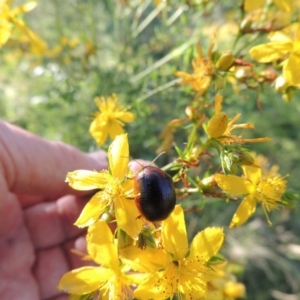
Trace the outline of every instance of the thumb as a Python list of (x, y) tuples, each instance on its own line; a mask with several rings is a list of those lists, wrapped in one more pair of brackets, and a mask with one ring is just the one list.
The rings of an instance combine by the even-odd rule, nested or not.
[[(50, 198), (59, 196), (70, 193), (77, 193), (73, 190), (65, 183), (66, 173), (78, 169), (101, 170), (107, 168), (107, 162), (106, 153), (102, 151), (91, 155), (83, 153), (77, 149), (67, 144), (48, 141), (10, 124), (4, 122), (0, 122), (0, 191), (31, 195), (42, 195)], [(0, 199), (0, 204), (3, 202), (1, 198), (6, 194), (1, 192)]]

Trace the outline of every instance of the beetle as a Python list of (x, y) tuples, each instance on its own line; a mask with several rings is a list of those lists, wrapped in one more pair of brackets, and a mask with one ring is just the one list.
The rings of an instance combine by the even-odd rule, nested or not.
[(138, 209), (141, 215), (147, 220), (153, 222), (165, 220), (169, 216), (173, 210), (175, 206), (176, 202), (176, 198), (175, 187), (172, 178), (166, 173), (159, 168), (154, 166), (145, 166), (140, 170), (134, 178), (134, 186), (135, 202)]

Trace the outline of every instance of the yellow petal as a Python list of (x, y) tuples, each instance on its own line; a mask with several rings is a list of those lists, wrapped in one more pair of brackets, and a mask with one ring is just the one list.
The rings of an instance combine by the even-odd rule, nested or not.
[(292, 51), (292, 45), (291, 43), (277, 42), (272, 42), (268, 43), (256, 46), (250, 49), (250, 54), (252, 58), (258, 61), (263, 63), (277, 61), (275, 60), (282, 59), (288, 52)]
[(96, 221), (104, 211), (105, 207), (109, 204), (107, 202), (103, 201), (101, 201), (101, 196), (102, 192), (98, 192), (98, 193), (94, 195), (90, 201), (86, 204), (81, 213), (79, 217), (74, 224), (75, 225), (81, 228), (82, 227), (86, 227), (91, 225), (96, 222)]
[(138, 285), (145, 280), (148, 275), (148, 274), (135, 273), (131, 273), (126, 275), (130, 282), (134, 283), (134, 284)]
[(290, 36), (282, 31), (274, 31), (276, 32), (271, 32), (268, 36), (271, 42), (285, 43), (289, 43), (292, 44), (293, 40), (289, 37)]
[(129, 147), (127, 134), (124, 134), (117, 136), (113, 142), (110, 146), (108, 150), (108, 156), (110, 169), (112, 176), (121, 179), (123, 179), (128, 169), (129, 155)]
[(115, 139), (118, 135), (124, 134), (124, 130), (122, 124), (117, 120), (113, 120), (115, 121), (111, 122), (110, 126), (109, 135), (111, 139)]
[(83, 170), (75, 170), (77, 171), (69, 172), (67, 175), (66, 182), (68, 182), (71, 187), (77, 190), (83, 190), (81, 191), (87, 190), (100, 189), (98, 188), (103, 189), (107, 184), (111, 178), (110, 174), (106, 172), (101, 172), (101, 173), (93, 171)]
[(262, 172), (260, 167), (252, 166), (244, 166), (242, 167), (245, 175), (247, 179), (249, 179), (253, 185), (255, 185), (260, 181), (262, 176)]
[(174, 256), (174, 260), (178, 260), (184, 258), (188, 251), (188, 242), (185, 224), (184, 213), (182, 208), (180, 205), (176, 205), (174, 210), (168, 218), (162, 222), (162, 237), (163, 245), (165, 249), (168, 253), (172, 253)]
[(117, 112), (116, 114), (116, 118), (120, 119), (123, 122), (129, 123), (134, 121), (135, 117), (135, 115), (134, 114), (130, 112), (125, 111), (123, 112)]
[(23, 34), (26, 35), (30, 42), (30, 49), (31, 53), (36, 54), (42, 54), (46, 51), (48, 47), (47, 43), (34, 32), (29, 28), (27, 26), (22, 20), (15, 18), (14, 19), (14, 23)]
[(253, 187), (252, 183), (248, 180), (244, 178), (233, 175), (214, 174), (214, 178), (220, 188), (224, 190), (226, 193), (234, 195), (243, 195), (253, 191)]
[(235, 226), (239, 226), (246, 222), (253, 214), (255, 212), (256, 206), (256, 201), (253, 197), (252, 195), (249, 195), (245, 197), (242, 202), (239, 206), (231, 221), (230, 226), (230, 228), (233, 228)]
[(245, 0), (244, 3), (244, 8), (246, 12), (248, 12), (261, 8), (265, 1), (266, 3), (266, 0)]
[(123, 261), (129, 264), (134, 271), (150, 273), (165, 268), (171, 261), (171, 256), (162, 249), (156, 249), (148, 247), (145, 249), (141, 249), (134, 246), (130, 246), (123, 249), (119, 250), (120, 255)]
[(101, 283), (107, 275), (108, 270), (104, 268), (98, 267), (83, 267), (78, 269), (73, 270), (63, 275), (58, 285), (58, 289), (72, 294), (79, 295), (90, 293), (97, 290), (101, 285)]
[(115, 215), (118, 225), (118, 227), (125, 231), (128, 235), (135, 239), (141, 231), (145, 220), (141, 217), (134, 200), (120, 199), (118, 199), (115, 203)]
[[(214, 287), (212, 287), (212, 290), (208, 290), (208, 292), (206, 296), (205, 300), (224, 300), (224, 295), (223, 291), (217, 290), (216, 291)], [(229, 299), (232, 300), (234, 299)]]
[(284, 64), (283, 69), (283, 76), (288, 84), (291, 85), (296, 86), (300, 84), (300, 58), (297, 56), (293, 54), (291, 54)]
[(175, 291), (176, 287), (172, 287), (169, 283), (165, 277), (165, 272), (157, 272), (150, 274), (148, 278), (138, 286), (138, 287), (134, 292), (134, 299), (136, 298), (142, 300), (150, 300), (148, 299), (163, 300), (167, 299), (172, 298), (172, 297)]
[(221, 112), (222, 110), (222, 106), (223, 96), (219, 94), (217, 94), (215, 98), (215, 112), (216, 114)]
[(8, 40), (11, 34), (12, 28), (12, 27), (11, 23), (5, 20), (6, 19), (1, 19), (3, 20), (0, 20), (1, 23), (0, 28), (0, 47), (4, 45)]
[(283, 11), (287, 12), (291, 12), (293, 8), (293, 5), (292, 0), (273, 0), (273, 1), (279, 8), (280, 9)]
[(81, 300), (82, 299), (82, 295), (69, 295), (68, 299), (66, 300)]
[(90, 126), (89, 131), (93, 138), (95, 139), (99, 146), (102, 146), (105, 142), (107, 138), (109, 130), (108, 124), (105, 123), (104, 126), (99, 126), (99, 123), (97, 118), (95, 118), (92, 122)]
[(14, 8), (11, 12), (13, 15), (17, 15), (25, 13), (30, 11), (34, 9), (37, 5), (37, 3), (33, 1), (31, 2), (29, 2), (22, 5)]
[(117, 248), (115, 244), (113, 243), (114, 239), (111, 230), (105, 221), (98, 221), (90, 226), (88, 230), (87, 239), (87, 245), (88, 253), (97, 264), (109, 267), (110, 269), (114, 270), (118, 269), (119, 263)]
[(223, 228), (209, 227), (197, 234), (194, 238), (191, 244), (190, 249), (190, 254), (188, 258), (188, 260), (197, 260), (198, 257), (202, 260), (207, 261), (212, 257), (218, 253), (222, 245), (224, 240), (224, 237)]

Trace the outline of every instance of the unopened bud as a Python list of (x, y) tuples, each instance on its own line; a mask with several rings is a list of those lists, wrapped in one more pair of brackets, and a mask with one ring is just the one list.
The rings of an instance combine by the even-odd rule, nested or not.
[(241, 165), (245, 165), (250, 166), (254, 164), (254, 160), (252, 156), (248, 151), (243, 149), (244, 148), (239, 148), (237, 152), (239, 159), (240, 160), (238, 160)]
[(216, 68), (221, 71), (227, 71), (232, 65), (234, 61), (234, 57), (231, 52), (223, 53), (216, 63)]
[(249, 165), (247, 166), (253, 165), (254, 161), (254, 160), (250, 153), (245, 149), (238, 146), (239, 147), (233, 146), (227, 146), (223, 148), (220, 156), (222, 168), (225, 174), (227, 169), (231, 174), (235, 174), (242, 165)]
[(226, 130), (228, 125), (228, 117), (226, 113), (222, 112), (215, 114), (209, 121), (207, 127), (207, 134), (212, 138), (217, 138), (223, 135), (223, 134)]
[(140, 233), (138, 237), (137, 246), (142, 249), (145, 249), (147, 246), (152, 248), (156, 248), (155, 238), (154, 237), (150, 228), (144, 228), (142, 232)]
[(227, 297), (235, 299), (238, 298), (243, 298), (247, 295), (246, 294), (245, 286), (241, 283), (236, 282), (232, 281), (228, 281), (225, 286), (224, 288), (224, 292)]

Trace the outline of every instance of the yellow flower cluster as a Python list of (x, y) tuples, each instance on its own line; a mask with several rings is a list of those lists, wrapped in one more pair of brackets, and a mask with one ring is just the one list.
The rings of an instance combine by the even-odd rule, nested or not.
[(30, 47), (30, 52), (34, 54), (44, 54), (47, 49), (47, 45), (45, 41), (40, 38), (37, 34), (30, 29), (20, 17), (21, 16), (35, 8), (37, 2), (29, 2), (25, 4), (11, 8), (12, 1), (2, 0), (0, 3), (0, 49), (9, 40), (14, 33), (16, 33), (17, 39), (22, 43), (28, 43)]
[(85, 206), (75, 224), (77, 227), (86, 227), (94, 224), (106, 210), (113, 211), (119, 228), (123, 230), (132, 237), (136, 239), (142, 228), (144, 222), (143, 218), (136, 218), (140, 215), (134, 201), (127, 199), (133, 199), (133, 180), (127, 180), (128, 173), (129, 153), (129, 148), (127, 136), (128, 135), (124, 134), (117, 137), (108, 149), (109, 168), (110, 172), (106, 171), (100, 172), (84, 170), (79, 170), (69, 173), (66, 180), (72, 188), (79, 190), (92, 190), (99, 189), (100, 191), (95, 193), (89, 202)]
[[(94, 113), (89, 131), (99, 146), (103, 146), (109, 138), (112, 142), (108, 149), (108, 170), (103, 171), (89, 170), (76, 170), (67, 174), (66, 181), (75, 190), (94, 192), (74, 224), (78, 227), (87, 229), (87, 255), (96, 264), (73, 270), (64, 274), (57, 288), (70, 294), (69, 300), (107, 299), (112, 300), (143, 299), (155, 299), (226, 300), (233, 300), (246, 297), (245, 286), (237, 281), (227, 268), (228, 264), (219, 253), (225, 238), (223, 228), (208, 227), (197, 233), (189, 244), (184, 212), (182, 205), (176, 205), (173, 211), (162, 221), (152, 223), (141, 214), (141, 204), (135, 203), (142, 192), (135, 180), (139, 172), (133, 174), (129, 168), (129, 146), (128, 137), (124, 130), (125, 124), (134, 121), (135, 115), (119, 103), (117, 95), (94, 98), (99, 111)], [(217, 40), (214, 34), (206, 56), (199, 42), (196, 47), (196, 56), (191, 63), (191, 72), (176, 71), (174, 75), (180, 78), (179, 85), (187, 85), (195, 92), (194, 100), (187, 104), (185, 118), (172, 120), (162, 133), (164, 148), (168, 149), (175, 144), (174, 132), (178, 129), (191, 129), (182, 149), (175, 145), (178, 156), (168, 167), (177, 174), (172, 178), (180, 182), (174, 191), (184, 197), (193, 193), (203, 196), (232, 200), (240, 202), (229, 224), (229, 228), (241, 226), (255, 213), (257, 205), (261, 204), (270, 225), (269, 213), (287, 204), (285, 196), (287, 179), (273, 171), (266, 173), (257, 158), (246, 148), (246, 144), (271, 141), (269, 137), (245, 138), (244, 133), (255, 126), (251, 123), (238, 123), (241, 113), (231, 117), (222, 109), (223, 97), (219, 94), (229, 81), (238, 93), (237, 83), (257, 92), (264, 82), (274, 83), (275, 89), (282, 94), (300, 87), (300, 21), (276, 29), (271, 21), (269, 26), (258, 27), (268, 21), (267, 13), (269, 8), (291, 13), (295, 3), (291, 0), (244, 0), (241, 8), (243, 16), (252, 15), (237, 26), (238, 32), (232, 49), (221, 52), (213, 52)], [(84, 47), (83, 62), (87, 62), (90, 56), (96, 54), (97, 46), (96, 41), (82, 41), (62, 36), (58, 44), (50, 50), (46, 42), (27, 26), (22, 16), (36, 7), (36, 1), (13, 7), (11, 0), (0, 0), (0, 48), (11, 40), (25, 44), (31, 53), (51, 58), (58, 57), (67, 63), (72, 61), (72, 55), (63, 55), (80, 45)], [(236, 51), (235, 47), (245, 33), (268, 33), (269, 42)], [(188, 173), (190, 168), (199, 166), (202, 161), (208, 165), (206, 178), (191, 178)], [(221, 167), (215, 169), (208, 158), (218, 152)], [(190, 5), (190, 1), (185, 1), (184, 10), (179, 9), (168, 22), (172, 23)], [(167, 1), (154, 0), (157, 12), (169, 5)], [(256, 73), (256, 63), (268, 64), (268, 69)], [(214, 106), (214, 114), (207, 114), (207, 109)], [(252, 61), (246, 61), (245, 52), (251, 56)], [(213, 90), (215, 98), (210, 96)], [(265, 20), (259, 19), (263, 14)]]
[(90, 126), (90, 132), (96, 141), (100, 146), (104, 144), (109, 135), (112, 140), (118, 135), (124, 133), (123, 127), (125, 123), (131, 123), (134, 119), (134, 114), (128, 111), (121, 106), (117, 104), (118, 100), (117, 95), (113, 94), (112, 96), (108, 97), (96, 97), (95, 101), (100, 111), (95, 113), (95, 117)]
[[(282, 69), (282, 75), (284, 80), (284, 84), (280, 83), (281, 89), (284, 87), (293, 86), (300, 87), (300, 23), (294, 23), (280, 31), (277, 31), (270, 33), (269, 38), (271, 42), (253, 47), (250, 51), (250, 55), (256, 60), (263, 63), (267, 63), (272, 62), (281, 61)], [(282, 81), (282, 80), (279, 76), (279, 80)], [(279, 81), (277, 84), (279, 85)]]
[(123, 134), (116, 137), (109, 149), (109, 172), (101, 172), (82, 170), (75, 171), (68, 174), (67, 181), (73, 188), (80, 190), (100, 189), (86, 205), (75, 224), (80, 227), (89, 226), (87, 237), (88, 250), (89, 256), (100, 266), (94, 267), (83, 267), (67, 273), (63, 276), (59, 284), (59, 289), (67, 292), (74, 296), (79, 295), (93, 295), (99, 299), (154, 299), (168, 299), (176, 295), (188, 299), (206, 299), (211, 278), (217, 276), (214, 272), (214, 267), (210, 262), (218, 253), (223, 243), (224, 236), (222, 228), (207, 228), (196, 235), (189, 247), (188, 242), (183, 210), (178, 204), (171, 215), (157, 228), (153, 228), (155, 232), (156, 247), (147, 247), (139, 248), (130, 243), (125, 247), (121, 237), (116, 240), (105, 220), (101, 220), (101, 215), (107, 210), (114, 213), (118, 227), (116, 234), (120, 235), (120, 230), (125, 232), (130, 238), (137, 239), (144, 226), (152, 228), (152, 225), (141, 217), (132, 199), (134, 195), (132, 185), (133, 180), (129, 173), (128, 166), (129, 149), (127, 135)]
[(270, 138), (264, 137), (266, 138), (245, 139), (241, 136), (233, 135), (232, 131), (236, 129), (253, 129), (254, 125), (250, 123), (240, 124), (234, 124), (240, 117), (242, 115), (238, 114), (230, 120), (226, 113), (222, 111), (222, 105), (223, 97), (218, 94), (215, 99), (215, 113), (213, 117), (209, 121), (207, 125), (207, 130), (206, 128), (207, 133), (211, 138), (218, 139), (223, 145), (230, 144), (238, 144), (253, 143), (270, 141)]
[[(196, 234), (189, 245), (188, 240), (183, 208), (178, 204), (167, 218), (159, 222), (151, 222), (141, 215), (140, 208), (141, 204), (134, 201), (142, 193), (136, 187), (136, 174), (132, 174), (129, 168), (129, 142), (123, 128), (124, 124), (134, 120), (134, 114), (118, 104), (117, 95), (109, 97), (97, 97), (95, 100), (99, 110), (95, 115), (90, 127), (91, 134), (101, 147), (109, 137), (114, 140), (108, 149), (109, 171), (78, 170), (68, 173), (66, 180), (72, 188), (79, 190), (97, 190), (83, 209), (75, 224), (79, 227), (88, 227), (87, 246), (89, 256), (98, 266), (83, 267), (66, 273), (60, 280), (59, 289), (71, 294), (70, 299), (109, 299), (164, 299), (219, 300), (233, 300), (246, 297), (245, 286), (237, 281), (227, 268), (227, 264), (221, 257), (219, 252), (224, 241), (223, 228), (209, 227)], [(240, 197), (241, 201), (230, 223), (230, 228), (242, 225), (254, 214), (257, 204), (261, 204), (269, 222), (269, 212), (287, 204), (283, 200), (286, 187), (286, 179), (273, 172), (264, 173), (257, 159), (244, 147), (245, 144), (270, 141), (268, 137), (247, 139), (241, 134), (235, 133), (241, 129), (253, 129), (254, 125), (250, 123), (236, 124), (241, 115), (237, 114), (232, 119), (222, 109), (223, 97), (218, 93), (215, 98), (215, 114), (208, 119), (203, 110), (212, 105), (206, 103), (205, 95), (213, 81), (217, 83), (219, 77), (234, 71), (233, 64), (244, 65), (243, 61), (236, 60), (231, 52), (227, 52), (215, 59), (211, 53), (215, 43), (214, 38), (208, 52), (208, 58), (204, 57), (200, 44), (197, 47), (198, 57), (192, 61), (193, 73), (178, 72), (174, 74), (183, 80), (179, 83), (191, 86), (196, 94), (194, 101), (186, 109), (187, 118), (171, 120), (172, 130), (188, 121), (193, 127), (184, 150), (177, 149), (179, 157), (171, 165), (177, 173), (174, 178), (182, 181), (184, 188), (180, 189), (180, 194), (188, 194), (196, 191), (209, 196), (236, 200)], [(250, 52), (252, 57), (262, 62), (277, 61), (283, 57), (283, 75), (290, 85), (298, 85), (298, 71), (292, 65), (297, 65), (298, 46), (297, 39), (298, 31), (293, 27), (296, 37), (283, 37), (281, 33), (274, 33), (275, 40), (269, 44), (254, 47)], [(209, 177), (194, 182), (188, 178), (186, 170), (197, 165), (210, 148), (218, 151), (223, 172), (217, 172)], [(198, 133), (201, 126), (207, 141), (200, 143)], [(109, 227), (108, 222), (114, 222), (114, 231)], [(190, 188), (192, 182), (195, 188)]]
[(179, 84), (186, 84), (191, 86), (197, 92), (197, 96), (204, 94), (210, 85), (212, 76), (214, 75), (214, 66), (211, 60), (212, 51), (215, 43), (213, 40), (208, 51), (208, 58), (204, 57), (203, 51), (200, 43), (197, 44), (197, 51), (198, 57), (193, 60), (192, 63), (193, 70), (193, 74), (185, 73), (187, 72), (177, 71), (176, 70), (175, 75), (183, 79)]
[[(268, 218), (268, 212), (285, 204), (281, 199), (286, 188), (286, 180), (282, 177), (278, 176), (266, 175), (266, 176), (262, 174), (262, 169), (258, 166), (243, 166), (244, 177), (240, 177), (231, 175), (216, 174), (214, 177), (218, 185), (227, 193), (233, 195), (245, 195), (245, 196), (234, 215), (229, 227), (239, 226), (246, 222), (251, 217), (255, 211), (257, 203), (261, 203), (266, 214), (267, 218)], [(271, 223), (268, 219), (269, 223)]]

